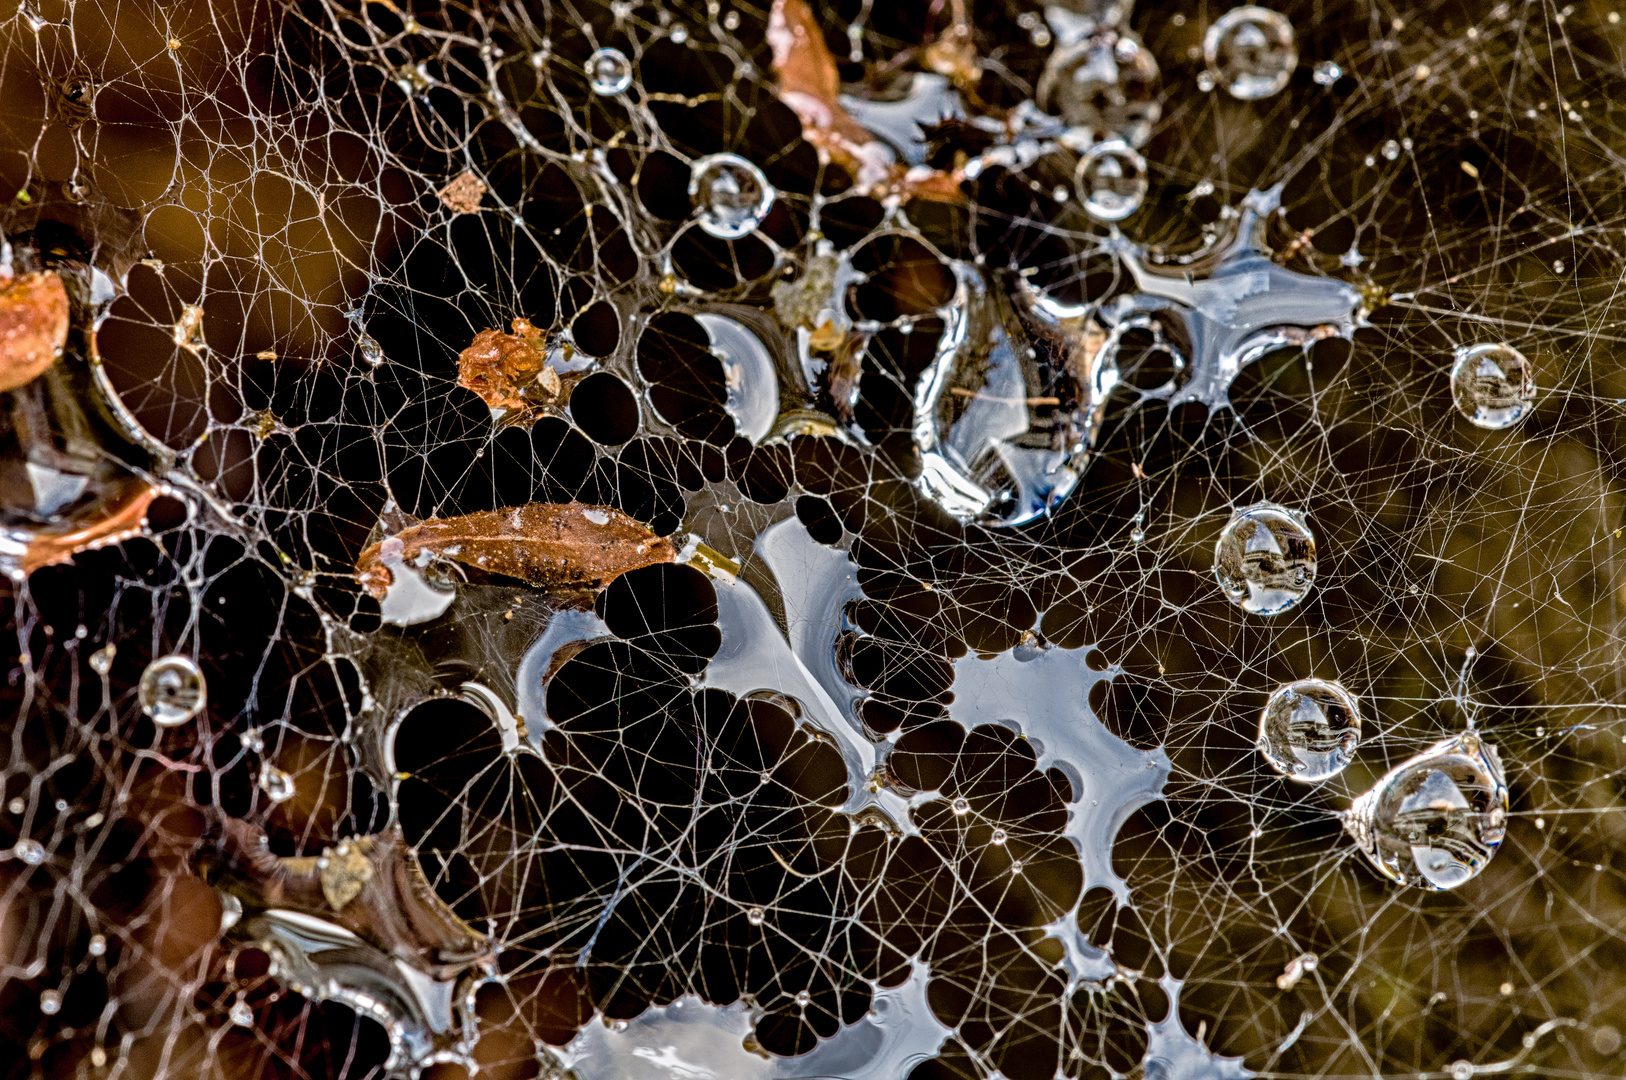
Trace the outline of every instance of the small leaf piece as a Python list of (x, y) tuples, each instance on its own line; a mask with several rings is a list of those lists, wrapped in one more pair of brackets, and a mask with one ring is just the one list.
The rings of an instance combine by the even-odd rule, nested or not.
[[(507, 408), (527, 410), (537, 403), (547, 404), (560, 395), (562, 386), (558, 373), (547, 367), (543, 351), (539, 348), (544, 333), (524, 318), (515, 318), (511, 324), (513, 333), (506, 334), (496, 330), (481, 330), (459, 356), (459, 386), (472, 390), (492, 408)], [(528, 388), (540, 402), (524, 396)]]
[(451, 559), (478, 570), (518, 578), (538, 587), (562, 590), (601, 589), (620, 574), (646, 566), (674, 561), (677, 554), (670, 541), (653, 533), (647, 526), (613, 508), (574, 502), (562, 504), (541, 503), (422, 522), (365, 549), (357, 563), (360, 579), (372, 595), (381, 598), (394, 579), (390, 565), (422, 565), (429, 558)]

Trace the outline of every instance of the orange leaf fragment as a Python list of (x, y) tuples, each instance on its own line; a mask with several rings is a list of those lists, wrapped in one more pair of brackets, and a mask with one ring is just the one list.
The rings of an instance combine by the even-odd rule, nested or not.
[(475, 392), (492, 408), (529, 409), (535, 402), (525, 396), (525, 391), (534, 386), (546, 400), (557, 397), (563, 388), (558, 374), (546, 366), (544, 354), (539, 347), (544, 333), (523, 317), (512, 320), (512, 334), (506, 334), (496, 330), (481, 330), (459, 356), (459, 385)]
[(69, 302), (64, 286), (56, 272), (22, 274), (0, 285), (0, 391), (9, 391), (30, 382), (52, 365), (60, 355), (69, 330)]
[(532, 503), (517, 507), (421, 522), (363, 551), (357, 563), (360, 580), (372, 595), (381, 599), (394, 578), (390, 565), (422, 565), (425, 558), (449, 559), (486, 572), (517, 578), (539, 587), (567, 591), (601, 589), (623, 573), (646, 566), (675, 561), (676, 551), (669, 540), (653, 533), (646, 525), (613, 508), (573, 502), (564, 504)]

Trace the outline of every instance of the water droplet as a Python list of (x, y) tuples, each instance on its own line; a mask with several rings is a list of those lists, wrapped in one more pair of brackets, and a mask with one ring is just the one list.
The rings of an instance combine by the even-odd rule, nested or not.
[(1491, 430), (1509, 428), (1524, 418), (1536, 394), (1530, 363), (1522, 354), (1507, 345), (1488, 343), (1458, 349), (1451, 375), (1452, 394), (1457, 408), (1475, 426)]
[(107, 948), (107, 941), (104, 935), (98, 934), (93, 934), (89, 940), (87, 947), (88, 955), (95, 956), (100, 956), (105, 955)]
[(292, 798), (296, 791), (294, 780), (289, 774), (267, 762), (262, 764), (257, 786), (275, 803), (280, 803)]
[(246, 1001), (238, 1000), (232, 1006), (229, 1013), (229, 1018), (234, 1025), (245, 1027), (253, 1026), (254, 1020), (254, 1013)]
[(679, 25), (672, 28), (670, 32), (670, 40), (675, 44), (684, 44), (689, 38), (689, 33), (686, 27)]
[(1372, 789), (1357, 798), (1345, 818), (1345, 827), (1378, 871), (1395, 882), (1433, 890), (1453, 889), (1483, 871), (1504, 838), (1508, 805), (1505, 775), (1497, 750), (1472, 731), (1439, 742), (1386, 773)]
[(98, 674), (105, 675), (109, 672), (116, 652), (116, 645), (109, 644), (104, 647), (92, 653), (89, 659), (89, 666)]
[(968, 812), (970, 808), (968, 800), (964, 798), (955, 798), (951, 804), (951, 810), (956, 815), (962, 815)]
[(372, 367), (379, 367), (384, 363), (385, 357), (381, 344), (369, 335), (363, 334), (358, 341), (358, 354), (365, 363)]
[(1393, 161), (1399, 157), (1401, 150), (1399, 142), (1393, 139), (1389, 139), (1381, 146), (1380, 151), (1382, 155), (1386, 160)]
[(180, 655), (170, 655), (155, 659), (147, 665), (140, 680), (138, 694), (143, 712), (161, 727), (175, 727), (192, 719), (203, 711), (207, 703), (207, 686), (203, 674), (190, 658)]
[(1452, 1080), (1469, 1080), (1474, 1074), (1474, 1067), (1469, 1061), (1459, 1060), (1451, 1065), (1450, 1072)]
[(1100, 221), (1120, 221), (1139, 208), (1148, 190), (1147, 166), (1145, 160), (1128, 144), (1120, 140), (1111, 140), (1093, 145), (1081, 158), (1075, 170), (1075, 187), (1087, 213)]
[(22, 797), (14, 797), (7, 805), (8, 811), (15, 815), (20, 815), (25, 811), (27, 803)]
[(1260, 716), (1258, 749), (1275, 770), (1287, 777), (1309, 783), (1320, 782), (1338, 774), (1352, 760), (1360, 738), (1361, 721), (1357, 697), (1337, 682), (1311, 678), (1279, 686), (1270, 696)]
[(39, 1005), (40, 1011), (46, 1015), (54, 1015), (59, 1012), (62, 1004), (62, 997), (59, 991), (53, 990), (46, 990), (41, 993)]
[(1129, 535), (1132, 542), (1136, 544), (1142, 543), (1145, 539), (1146, 535), (1144, 528), (1137, 526), (1131, 530)]
[(617, 49), (605, 47), (593, 52), (588, 59), (586, 70), (591, 88), (597, 95), (612, 96), (620, 94), (630, 86), (632, 81), (632, 66), (627, 57)]
[(1313, 71), (1313, 78), (1316, 83), (1323, 86), (1332, 86), (1344, 73), (1340, 65), (1332, 61), (1322, 61), (1316, 65)]
[(1001, 846), (1005, 844), (1007, 839), (1007, 833), (1001, 828), (996, 828), (992, 831), (991, 838), (991, 843), (996, 846)]
[(737, 11), (730, 11), (723, 17), (722, 24), (725, 29), (731, 32), (738, 29), (740, 22), (740, 17)]
[(1239, 100), (1257, 100), (1274, 95), (1286, 86), (1297, 64), (1298, 57), (1294, 32), (1291, 23), (1279, 13), (1256, 6), (1245, 6), (1230, 10), (1210, 27), (1204, 39), (1203, 50), (1211, 80)]
[(47, 852), (43, 845), (38, 841), (31, 838), (21, 838), (13, 845), (13, 852), (15, 856), (27, 865), (36, 866), (44, 862)]
[(811, 1001), (811, 995), (809, 991), (804, 989), (798, 992), (795, 996), (795, 1001), (797, 1005), (805, 1008)]
[(1275, 504), (1260, 503), (1238, 510), (1222, 532), (1215, 553), (1215, 573), (1227, 598), (1250, 614), (1275, 615), (1291, 609), (1309, 593), (1314, 581), (1317, 567), (1314, 536), (1303, 517)]
[(697, 211), (700, 225), (710, 235), (725, 239), (736, 239), (751, 233), (765, 218), (775, 199), (776, 192), (758, 167), (736, 154), (720, 153), (700, 158), (692, 164), (688, 193)]
[(762, 926), (766, 917), (763, 909), (759, 907), (752, 907), (747, 912), (747, 920), (750, 925), (755, 926)]
[(1161, 114), (1160, 71), (1155, 57), (1132, 32), (1106, 27), (1096, 33), (1054, 50), (1035, 90), (1038, 106), (1061, 117), (1068, 126), (1085, 129), (1098, 139), (1121, 139), (1135, 147), (1144, 146)]

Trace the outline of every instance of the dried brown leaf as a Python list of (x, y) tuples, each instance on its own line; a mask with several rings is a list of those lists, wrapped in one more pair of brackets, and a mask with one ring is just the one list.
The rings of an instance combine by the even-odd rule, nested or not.
[(359, 577), (372, 595), (381, 598), (393, 580), (392, 565), (415, 564), (422, 555), (455, 561), (482, 571), (513, 577), (543, 588), (565, 591), (599, 589), (627, 571), (674, 560), (677, 554), (669, 541), (653, 533), (647, 526), (613, 508), (573, 502), (564, 504), (532, 503), (517, 507), (425, 521), (366, 549), (357, 561)]

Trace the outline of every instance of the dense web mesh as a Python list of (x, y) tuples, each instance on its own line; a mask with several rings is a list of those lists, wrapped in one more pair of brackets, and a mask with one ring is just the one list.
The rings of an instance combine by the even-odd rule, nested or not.
[[(0, 1066), (13, 1076), (1098, 1078), (1620, 1076), (1626, 1018), (1623, 846), (1626, 379), (1620, 367), (1626, 26), (1607, 3), (1282, 3), (1243, 31), (1291, 27), (1290, 57), (1218, 41), (1223, 5), (972, 0), (750, 4), (24, 3), (0, 20), (0, 387), (8, 418), (0, 477), (12, 652), (0, 798)], [(1394, 768), (1469, 730), (1501, 756), (1508, 805), (1500, 849), (1452, 889), (1400, 885), (1376, 872), (1347, 813)], [(1318, 785), (1283, 778), (1257, 749), (1260, 711), (1280, 685), (1334, 680), (1359, 699), (1361, 739), (1347, 767)], [(1279, 614), (1250, 612), (1215, 580), (1215, 546), (1237, 511), (1264, 502), (1314, 533), (1314, 567)], [(1282, 85), (1256, 94), (1230, 70), (1245, 60)]]

